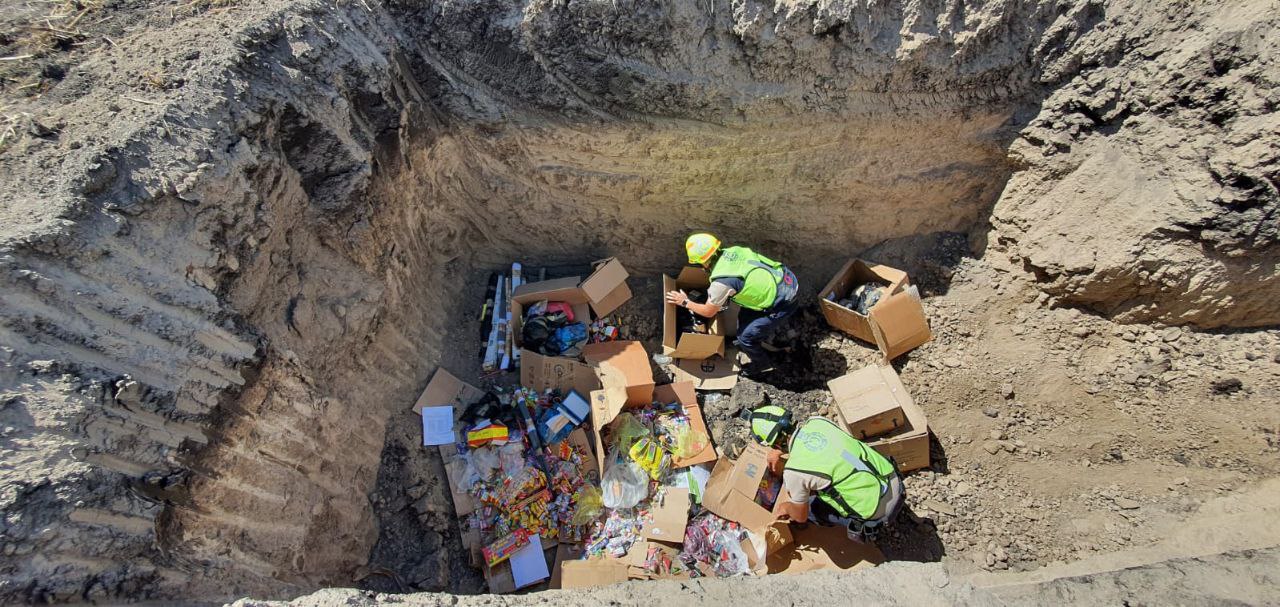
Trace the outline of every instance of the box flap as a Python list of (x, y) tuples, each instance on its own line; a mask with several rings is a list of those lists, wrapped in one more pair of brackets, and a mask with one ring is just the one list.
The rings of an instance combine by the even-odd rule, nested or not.
[(639, 341), (612, 341), (585, 345), (583, 349), (583, 355), (586, 362), (596, 368), (603, 388), (625, 387), (627, 392), (627, 405), (651, 405), (654, 385), (653, 374), (648, 355)]
[(654, 504), (649, 508), (652, 518), (644, 527), (642, 531), (643, 536), (650, 539), (678, 543), (683, 543), (687, 524), (690, 505), (690, 495), (688, 489), (674, 489), (668, 488), (664, 493), (661, 504)]
[(675, 351), (677, 343), (677, 324), (676, 307), (672, 304), (666, 303), (665, 298), (666, 293), (677, 289), (675, 280), (665, 275), (662, 276), (664, 302), (663, 311), (663, 348), (664, 354), (670, 355)]
[(692, 382), (696, 389), (707, 391), (725, 391), (730, 390), (737, 384), (739, 368), (736, 362), (736, 351), (729, 349), (724, 356), (713, 356), (703, 359), (679, 359), (673, 373), (677, 381), (687, 381)]
[(725, 352), (725, 339), (723, 335), (692, 333), (681, 333), (678, 338), (676, 347), (668, 355), (674, 358), (685, 359), (703, 359), (713, 356), (723, 356)]
[(708, 436), (708, 447), (701, 452), (691, 457), (685, 458), (673, 456), (672, 468), (676, 469), (714, 461), (718, 458), (718, 453), (710, 439), (710, 435), (700, 407), (697, 403), (696, 393), (692, 383), (683, 381), (655, 387), (653, 399), (661, 403), (668, 403), (679, 402), (683, 407), (686, 415), (689, 419), (691, 428)]
[(877, 344), (887, 360), (891, 360), (904, 353), (931, 340), (931, 332), (921, 302), (904, 290), (882, 300), (869, 310), (872, 330)]
[(622, 388), (607, 388), (602, 390), (592, 391), (590, 400), (592, 409), (591, 418), (592, 435), (597, 449), (596, 456), (596, 466), (599, 473), (603, 478), (605, 458), (609, 455), (604, 445), (601, 430), (610, 424), (626, 406), (626, 391)]
[(484, 396), (485, 392), (461, 380), (441, 367), (435, 373), (425, 389), (413, 406), (413, 411), (420, 414), (422, 409), (427, 406), (457, 405), (458, 410), (477, 401)]
[(628, 567), (626, 563), (617, 559), (599, 558), (600, 559), (566, 561), (562, 563), (560, 584), (563, 589), (583, 588), (610, 585), (628, 581)]
[(515, 303), (526, 304), (544, 300), (565, 302), (571, 304), (588, 302), (588, 298), (580, 286), (581, 278), (574, 276), (522, 284), (511, 293), (511, 301)]
[(704, 289), (710, 286), (710, 275), (706, 270), (700, 267), (692, 266), (684, 266), (675, 280), (678, 289)]
[(601, 383), (593, 368), (572, 358), (545, 356), (526, 349), (521, 349), (520, 383), (523, 387), (541, 391), (548, 389), (558, 389), (563, 396), (572, 390), (584, 395), (601, 388)]
[(610, 258), (601, 262), (595, 271), (585, 280), (581, 282), (581, 287), (597, 316), (603, 317), (616, 309), (631, 298), (631, 292), (626, 282), (629, 275), (627, 271), (617, 259)]
[(586, 470), (595, 469), (600, 470), (599, 462), (584, 426), (571, 431), (566, 440), (570, 445), (579, 448), (584, 453), (581, 469), (585, 475)]

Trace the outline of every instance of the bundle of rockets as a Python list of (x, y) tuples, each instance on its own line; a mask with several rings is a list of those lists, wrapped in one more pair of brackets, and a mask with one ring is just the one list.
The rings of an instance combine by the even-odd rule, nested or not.
[[(482, 340), (484, 344), (483, 370), (487, 372), (511, 369), (519, 364), (520, 352), (514, 345), (511, 324), (510, 299), (512, 291), (524, 283), (521, 263), (512, 263), (510, 277), (500, 273), (487, 290), (485, 303), (481, 313)], [(484, 327), (486, 318), (490, 320), (488, 328)]]

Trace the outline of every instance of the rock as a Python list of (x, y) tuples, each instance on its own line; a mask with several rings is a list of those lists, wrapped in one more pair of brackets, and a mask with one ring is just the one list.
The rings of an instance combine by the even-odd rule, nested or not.
[(935, 500), (926, 500), (919, 505), (923, 508), (933, 512), (949, 516), (956, 516), (956, 510), (948, 504)]
[(1161, 338), (1166, 342), (1172, 342), (1176, 341), (1181, 337), (1182, 333), (1180, 329), (1176, 327), (1169, 327), (1161, 332)]
[(1211, 384), (1211, 388), (1214, 393), (1222, 395), (1233, 394), (1243, 389), (1243, 382), (1238, 378), (1230, 377), (1214, 380)]
[(1123, 497), (1118, 497), (1113, 499), (1114, 504), (1121, 509), (1126, 510), (1131, 510), (1139, 508), (1141, 504), (1135, 500)]
[(1001, 451), (1001, 447), (998, 442), (992, 441), (985, 441), (982, 446), (985, 451), (989, 454), (994, 455)]
[(942, 364), (949, 368), (958, 368), (962, 366), (962, 362), (958, 359), (953, 357), (949, 357), (942, 360)]
[(1009, 383), (1006, 383), (1001, 385), (1000, 389), (1002, 394), (1005, 399), (1012, 399), (1014, 395), (1014, 389), (1013, 385)]
[(983, 410), (983, 414), (991, 418), (996, 418), (999, 416), (999, 412), (996, 408), (992, 407), (985, 407)]
[(996, 429), (990, 430), (990, 438), (994, 441), (1000, 441), (1005, 439), (1006, 435), (1004, 431)]
[(1070, 332), (1073, 336), (1079, 338), (1083, 338), (1087, 337), (1093, 333), (1092, 329), (1082, 326), (1077, 326), (1072, 328)]

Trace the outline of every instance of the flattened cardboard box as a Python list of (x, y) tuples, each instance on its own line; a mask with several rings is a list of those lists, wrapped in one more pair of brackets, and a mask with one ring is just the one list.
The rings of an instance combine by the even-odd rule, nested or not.
[(510, 304), (512, 336), (516, 347), (522, 347), (522, 328), (524, 307), (542, 300), (569, 303), (574, 310), (575, 322), (589, 323), (591, 310), (599, 317), (607, 316), (633, 296), (626, 281), (629, 275), (618, 259), (610, 258), (595, 263), (595, 270), (587, 279), (581, 280), (577, 277), (562, 278), (523, 284), (512, 291)]
[(663, 350), (666, 355), (679, 359), (704, 359), (714, 355), (724, 356), (726, 339), (735, 335), (738, 310), (737, 305), (730, 305), (728, 309), (719, 313), (711, 324), (709, 333), (679, 333), (678, 328), (678, 306), (665, 301), (665, 293), (675, 290), (706, 289), (711, 283), (706, 271), (700, 268), (685, 267), (676, 279), (663, 275), (663, 295), (664, 299), (663, 320)]
[(846, 394), (855, 387), (883, 381), (885, 390), (894, 395), (901, 395), (894, 398), (905, 416), (906, 424), (877, 438), (868, 440), (867, 444), (883, 455), (894, 460), (900, 472), (908, 472), (930, 466), (929, 435), (928, 423), (924, 410), (912, 400), (892, 367), (874, 365), (828, 382), (834, 397), (837, 390)]
[(769, 554), (766, 559), (767, 573), (772, 574), (795, 574), (818, 570), (854, 570), (874, 566), (884, 562), (884, 556), (874, 544), (849, 541), (843, 528), (809, 525), (792, 527), (793, 542)]
[(421, 414), (422, 409), (427, 406), (435, 406), (454, 405), (456, 410), (477, 401), (484, 396), (485, 392), (461, 380), (443, 368), (439, 368), (432, 377), (425, 389), (413, 406), (413, 412)]
[[(818, 295), (820, 308), (829, 325), (858, 339), (875, 344), (888, 361), (929, 341), (932, 336), (920, 301), (906, 291), (910, 284), (906, 273), (897, 269), (856, 259), (846, 263)], [(832, 295), (835, 300), (846, 298), (857, 285), (866, 283), (887, 283), (886, 294), (864, 315), (827, 298)]]
[(667, 489), (664, 493), (661, 504), (652, 504), (650, 510), (652, 518), (642, 529), (642, 534), (645, 538), (679, 544), (683, 543), (688, 519), (690, 504), (690, 494), (688, 489)]
[(829, 381), (828, 386), (833, 396), (839, 420), (855, 438), (866, 441), (906, 426), (907, 422), (902, 402), (911, 400), (892, 368), (887, 366), (870, 365), (857, 371)]

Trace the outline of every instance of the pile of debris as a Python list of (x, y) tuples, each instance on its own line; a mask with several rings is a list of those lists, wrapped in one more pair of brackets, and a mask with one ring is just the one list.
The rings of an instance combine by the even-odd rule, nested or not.
[[(552, 588), (576, 588), (636, 579), (691, 578), (851, 568), (883, 560), (873, 545), (856, 544), (816, 526), (793, 529), (774, 512), (785, 494), (781, 479), (767, 470), (768, 448), (750, 444), (736, 459), (722, 458), (710, 437), (699, 403), (700, 392), (731, 390), (738, 374), (726, 341), (734, 335), (736, 311), (733, 306), (709, 322), (688, 323), (670, 303), (664, 312), (663, 355), (671, 361), (676, 382), (656, 386), (649, 354), (640, 342), (620, 340), (621, 332), (606, 316), (631, 298), (626, 271), (616, 259), (597, 262), (593, 275), (522, 283), (517, 263), (510, 278), (495, 277), (483, 367), (494, 375), (518, 365), (520, 386), (481, 390), (440, 368), (414, 407), (422, 415), (424, 446), (439, 447), (463, 537), (474, 565), (483, 569), (492, 593), (510, 592), (545, 582)], [(903, 472), (928, 466), (928, 426), (922, 410), (914, 404), (890, 366), (871, 366), (830, 382), (839, 421), (854, 435), (893, 459)], [(832, 282), (824, 299), (845, 325), (862, 327), (887, 352), (920, 344), (919, 330), (907, 340), (883, 337), (902, 333), (897, 326), (886, 331), (880, 311), (909, 295), (905, 274), (884, 276), (889, 269), (855, 261), (841, 273), (884, 281), (877, 301), (861, 312), (839, 305), (856, 286)], [(676, 278), (664, 277), (664, 289), (705, 290), (709, 283), (705, 272), (688, 267)]]

